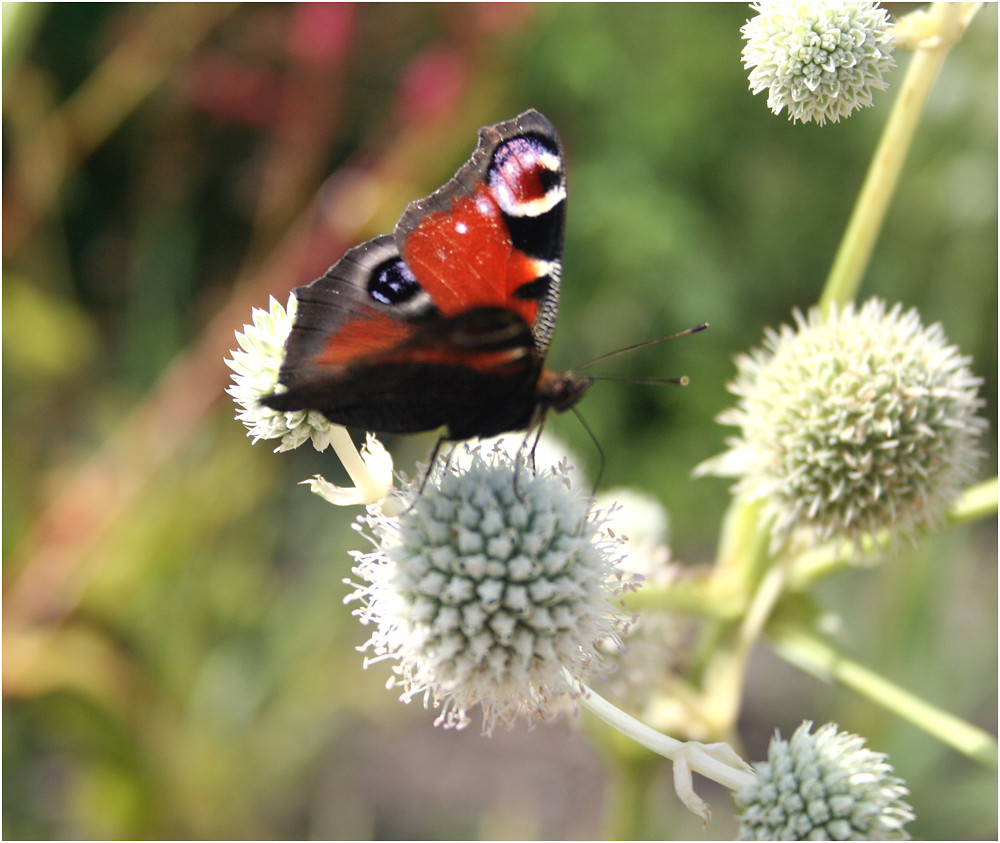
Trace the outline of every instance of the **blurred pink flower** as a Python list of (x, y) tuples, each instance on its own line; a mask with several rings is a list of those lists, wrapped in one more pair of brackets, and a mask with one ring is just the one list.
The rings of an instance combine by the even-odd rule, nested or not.
[(295, 5), (291, 17), (288, 39), (288, 52), (294, 58), (305, 63), (316, 65), (334, 65), (342, 60), (349, 44), (354, 22), (354, 5), (350, 3), (300, 3)]
[(455, 107), (466, 85), (468, 73), (465, 59), (456, 48), (448, 46), (433, 46), (416, 55), (403, 72), (397, 100), (397, 116), (402, 124), (433, 120)]
[(192, 103), (197, 108), (223, 121), (239, 123), (258, 128), (265, 127), (273, 122), (278, 102), (278, 78), (270, 71), (255, 69), (222, 52), (214, 51), (203, 54), (192, 69), (189, 81), (189, 91)]

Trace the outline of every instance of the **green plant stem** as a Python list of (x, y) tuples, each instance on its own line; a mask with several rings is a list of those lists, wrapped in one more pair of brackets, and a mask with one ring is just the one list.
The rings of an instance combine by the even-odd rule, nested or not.
[(955, 503), (951, 506), (946, 515), (949, 524), (956, 525), (972, 522), (990, 516), (996, 516), (998, 509), (998, 478), (994, 477), (966, 490)]
[(744, 600), (753, 592), (772, 563), (773, 557), (769, 549), (770, 542), (768, 525), (762, 523), (762, 502), (758, 500), (749, 500), (742, 496), (736, 496), (726, 512), (721, 531), (714, 578), (717, 586), (724, 582), (729, 589), (735, 590)]
[(986, 732), (906, 691), (841, 653), (825, 641), (796, 625), (774, 625), (769, 631), (775, 650), (787, 661), (824, 680), (834, 680), (906, 720), (948, 746), (983, 765), (996, 769), (998, 764), (998, 750), (996, 740)]
[[(11, 255), (51, 210), (67, 180), (80, 164), (108, 139), (148, 96), (161, 85), (178, 64), (206, 39), (238, 6), (234, 3), (164, 3), (150, 6), (148, 13), (143, 10), (141, 21), (127, 32), (106, 57), (77, 88), (29, 137), (17, 138), (11, 173), (18, 209), (9, 227), (5, 216), (3, 255)], [(5, 183), (4, 201), (6, 210), (8, 196)]]
[(5, 4), (2, 22), (2, 59), (3, 79), (5, 83), (9, 78), (8, 73), (17, 67), (33, 40), (36, 33), (48, 10), (47, 3), (22, 3)]
[(933, 29), (939, 36), (915, 51), (870, 166), (834, 261), (819, 302), (820, 310), (825, 313), (834, 305), (842, 306), (854, 299), (869, 261), (929, 93), (951, 47), (960, 36), (967, 14), (966, 4), (934, 3), (930, 12)]
[(638, 612), (646, 611), (675, 612), (730, 623), (738, 621), (746, 609), (746, 598), (731, 592), (722, 593), (713, 580), (700, 578), (673, 582), (666, 585), (646, 584), (640, 590), (627, 594), (624, 599), (627, 610)]
[(768, 550), (769, 538), (767, 530), (760, 523), (760, 504), (737, 496), (730, 504), (724, 518), (715, 565), (710, 575), (694, 578), (682, 578), (665, 586), (650, 586), (628, 595), (626, 604), (630, 610), (639, 611), (646, 609), (681, 612), (717, 621), (727, 626), (738, 621), (744, 614), (761, 580), (770, 567), (771, 557)]

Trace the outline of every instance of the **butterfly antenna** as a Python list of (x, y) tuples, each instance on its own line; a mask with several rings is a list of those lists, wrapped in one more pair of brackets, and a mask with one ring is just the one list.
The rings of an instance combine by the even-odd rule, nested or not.
[[(662, 337), (612, 351), (574, 368), (572, 372), (576, 372), (617, 356), (638, 350), (702, 331), (709, 327), (709, 323), (705, 322), (668, 336)], [(679, 383), (686, 380), (685, 378), (666, 380), (649, 380), (650, 383), (670, 383), (675, 382)], [(636, 380), (637, 384), (644, 381)]]
[[(705, 322), (668, 336), (658, 338), (609, 352), (573, 369), (574, 373), (614, 357), (702, 331), (709, 327), (709, 323)], [(684, 386), (688, 385), (689, 379), (686, 375), (676, 378), (601, 376), (594, 376), (594, 380), (617, 380), (641, 384), (674, 384)], [(606, 461), (604, 450), (592, 429), (575, 406), (570, 406), (572, 410), (591, 439), (599, 454), (599, 467), (592, 494), (596, 494), (597, 489), (603, 476)]]
[(658, 385), (668, 384), (669, 385), (688, 386), (691, 380), (687, 375), (671, 378), (648, 376), (610, 375), (600, 375), (596, 376), (591, 376), (594, 381), (613, 381), (639, 384)]

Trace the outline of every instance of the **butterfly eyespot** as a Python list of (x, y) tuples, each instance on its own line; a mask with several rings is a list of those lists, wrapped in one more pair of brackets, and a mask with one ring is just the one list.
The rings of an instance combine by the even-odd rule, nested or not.
[(417, 280), (407, 264), (398, 258), (394, 258), (384, 262), (374, 269), (368, 283), (368, 294), (375, 300), (382, 304), (389, 305), (398, 305), (407, 301), (420, 292), (421, 288)]
[(515, 137), (500, 145), (494, 154), (488, 177), (489, 187), (499, 206), (506, 214), (516, 217), (535, 217), (548, 212), (566, 197), (560, 154), (536, 135)]

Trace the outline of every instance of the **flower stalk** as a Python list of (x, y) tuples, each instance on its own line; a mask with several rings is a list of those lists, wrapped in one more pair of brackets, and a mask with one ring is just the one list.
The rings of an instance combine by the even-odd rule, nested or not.
[(835, 681), (909, 722), (946, 745), (985, 766), (998, 769), (998, 748), (996, 739), (984, 731), (903, 689), (840, 652), (827, 642), (797, 624), (773, 624), (768, 632), (772, 644), (777, 652), (788, 662), (825, 681)]
[(925, 23), (925, 34), (913, 56), (872, 160), (819, 301), (820, 310), (825, 314), (835, 305), (842, 306), (853, 300), (859, 288), (863, 274), (868, 264), (929, 94), (951, 47), (957, 42), (980, 4), (939, 2), (933, 4)]
[[(740, 790), (753, 782), (754, 772), (727, 743), (703, 744), (696, 741), (680, 741), (663, 734), (624, 712), (584, 685), (579, 700), (582, 705), (606, 723), (645, 748), (672, 761), (674, 765), (674, 780), (676, 793), (687, 808), (706, 822), (711, 814), (705, 802), (693, 792), (692, 773), (696, 772), (734, 791)], [(574, 678), (567, 674), (567, 682)]]
[[(328, 440), (355, 485), (351, 487), (338, 487), (317, 475), (301, 483), (310, 487), (313, 492), (334, 505), (370, 505), (385, 500), (392, 490), (392, 458), (374, 435), (368, 434), (366, 445), (359, 452), (346, 428), (332, 425), (329, 431)], [(392, 506), (387, 499), (386, 506)]]

